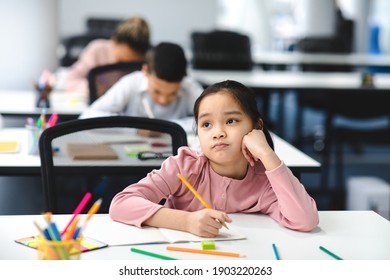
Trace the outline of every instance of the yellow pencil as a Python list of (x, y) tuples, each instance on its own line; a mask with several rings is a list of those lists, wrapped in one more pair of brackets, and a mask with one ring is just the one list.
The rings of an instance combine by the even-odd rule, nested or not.
[[(185, 185), (195, 196), (206, 208), (210, 209), (212, 208), (204, 199), (195, 189), (187, 180), (182, 174), (178, 173), (177, 175), (179, 178)], [(216, 221), (220, 222), (226, 229), (229, 229), (226, 224), (221, 222), (218, 220)]]
[(46, 217), (49, 222), (51, 222), (51, 218), (52, 212), (45, 212)]
[(80, 217), (78, 216), (76, 216), (74, 220), (73, 220), (71, 224), (68, 228), (64, 235), (64, 240), (71, 240), (76, 229), (77, 225), (78, 221), (79, 223)]
[(89, 220), (92, 216), (93, 215), (98, 211), (100, 207), (102, 202), (102, 198), (101, 198), (97, 200), (91, 207), (88, 211), (87, 213), (87, 217), (86, 220)]
[(100, 198), (93, 204), (89, 210), (88, 210), (86, 219), (82, 227), (81, 231), (83, 231), (84, 230), (86, 226), (88, 221), (90, 220), (93, 215), (97, 213), (100, 207), (102, 202), (102, 198)]

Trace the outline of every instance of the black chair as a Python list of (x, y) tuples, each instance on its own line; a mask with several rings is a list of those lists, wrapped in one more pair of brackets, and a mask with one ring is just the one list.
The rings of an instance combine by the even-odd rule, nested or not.
[(216, 30), (209, 32), (193, 32), (191, 35), (192, 61), (192, 68), (197, 69), (224, 70), (251, 70), (253, 66), (251, 51), (251, 45), (250, 38), (246, 35), (231, 31)]
[[(336, 31), (334, 36), (324, 37), (306, 37), (298, 41), (294, 47), (295, 50), (303, 53), (344, 54), (352, 53), (352, 48), (354, 25), (353, 21), (344, 17), (340, 9), (336, 9)], [(296, 121), (297, 133), (296, 137), (294, 141), (297, 146), (302, 147), (304, 141), (302, 133), (304, 109), (309, 108), (324, 113), (332, 105), (332, 101), (329, 98), (329, 92), (325, 91), (318, 91), (314, 92), (300, 91), (297, 96), (297, 117)], [(354, 70), (351, 65), (335, 64), (331, 65), (321, 64), (303, 63), (300, 65), (303, 72), (350, 72)], [(320, 143), (319, 148), (316, 148), (320, 150), (324, 145)], [(317, 140), (321, 142), (321, 139)]]
[[(146, 145), (138, 142), (140, 138), (135, 135), (135, 129), (158, 131), (169, 137), (163, 138), (167, 146), (163, 148), (152, 148), (154, 152), (167, 153), (176, 155), (179, 147), (187, 145), (187, 136), (182, 127), (175, 123), (164, 120), (125, 116), (112, 116), (87, 119), (79, 119), (61, 123), (47, 129), (42, 134), (39, 140), (39, 149), (41, 164), (43, 191), (46, 210), (55, 213), (69, 213), (76, 207), (77, 203), (86, 192), (97, 188), (96, 182), (100, 182), (100, 178), (107, 176), (114, 179), (121, 176), (134, 176), (141, 178), (154, 169), (161, 165), (162, 159), (142, 160), (126, 155), (126, 147), (133, 145)], [(120, 160), (71, 160), (69, 152), (69, 143), (76, 143), (89, 144), (104, 143), (105, 147), (112, 148)], [(116, 191), (108, 190), (108, 195), (104, 199), (108, 205)], [(71, 183), (62, 188), (64, 178), (71, 179)], [(129, 185), (126, 180), (124, 185), (119, 186), (120, 190)], [(141, 138), (142, 141), (148, 141), (152, 138)], [(100, 150), (95, 151), (98, 155)], [(155, 141), (162, 141), (160, 138)]]
[[(352, 52), (353, 40), (354, 24), (353, 20), (347, 19), (344, 17), (340, 9), (336, 9), (336, 19), (335, 34), (332, 36), (323, 37), (313, 36), (306, 37), (301, 39), (293, 46), (293, 50), (305, 53), (316, 53), (347, 54)], [(335, 65), (311, 64), (302, 63), (301, 66), (303, 71), (340, 72), (349, 72), (353, 70), (350, 65), (341, 65), (343, 64)]]
[(117, 26), (124, 20), (113, 18), (105, 18), (91, 17), (86, 20), (86, 32), (82, 34), (76, 34), (63, 38), (61, 44), (63, 48), (63, 53), (60, 58), (60, 65), (64, 67), (68, 67), (78, 60), (79, 57), (84, 48), (92, 41), (96, 39), (110, 39), (115, 32)]
[(123, 22), (123, 19), (113, 18), (107, 18), (91, 17), (86, 20), (87, 33), (90, 34), (94, 34), (103, 35), (109, 37), (110, 37), (114, 34), (116, 29), (119, 24)]
[(91, 104), (97, 99), (101, 96), (115, 83), (123, 76), (130, 73), (134, 71), (141, 70), (143, 63), (141, 60), (136, 62), (124, 62), (118, 63), (99, 66), (91, 69), (87, 76), (89, 89), (89, 103)]
[[(325, 123), (326, 136), (325, 141), (325, 149), (327, 156), (332, 152), (331, 147), (335, 146), (336, 164), (338, 167), (335, 174), (339, 174), (336, 178), (338, 185), (343, 185), (342, 166), (343, 158), (342, 145), (349, 144), (354, 152), (361, 152), (363, 144), (390, 144), (390, 111), (388, 107), (389, 98), (388, 93), (383, 91), (379, 92), (362, 90), (361, 92), (357, 91), (353, 92), (336, 93), (330, 96), (330, 100), (332, 105), (328, 107)], [(384, 124), (366, 126), (364, 123), (371, 120), (378, 120), (380, 119), (384, 120)], [(336, 117), (341, 117), (351, 122), (350, 124), (339, 124), (335, 123)]]
[[(331, 197), (331, 207), (337, 209), (343, 209), (345, 198), (345, 176), (344, 171), (345, 165), (344, 156), (346, 151), (345, 147), (350, 147), (353, 152), (358, 153), (362, 152), (365, 145), (390, 145), (390, 111), (388, 107), (388, 93), (383, 91), (378, 92), (363, 89), (349, 92), (334, 92), (329, 94), (325, 108), (325, 129), (324, 148), (322, 152), (322, 166), (320, 188), (320, 192)], [(335, 187), (333, 191), (329, 189), (330, 183), (330, 177), (333, 158), (334, 156), (335, 183)], [(384, 124), (375, 126), (364, 126), (364, 122), (379, 119), (384, 120)], [(344, 122), (339, 121), (344, 119)]]
[(74, 35), (67, 37), (63, 39), (61, 44), (63, 48), (63, 53), (60, 59), (60, 65), (64, 67), (68, 67), (77, 61), (84, 48), (92, 41), (96, 39), (109, 39), (110, 36), (102, 34), (82, 34), (78, 35)]

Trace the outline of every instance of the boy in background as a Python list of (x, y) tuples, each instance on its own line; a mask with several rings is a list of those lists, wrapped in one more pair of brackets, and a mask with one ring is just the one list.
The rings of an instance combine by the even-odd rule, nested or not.
[[(169, 120), (177, 123), (183, 127), (187, 132), (191, 131), (193, 127), (192, 109), (195, 101), (203, 90), (202, 86), (191, 78), (186, 76), (187, 72), (187, 61), (183, 50), (179, 45), (172, 43), (162, 42), (150, 50), (146, 56), (146, 61), (141, 70), (133, 72), (124, 76), (103, 95), (87, 108), (80, 116), (80, 118), (85, 118), (101, 116), (120, 115), (124, 115), (155, 118)], [(150, 134), (152, 132), (140, 131), (138, 134), (145, 136), (155, 136)]]

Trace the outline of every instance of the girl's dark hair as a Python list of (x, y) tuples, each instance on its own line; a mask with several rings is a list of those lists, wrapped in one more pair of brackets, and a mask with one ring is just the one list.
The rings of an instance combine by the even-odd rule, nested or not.
[(245, 113), (249, 116), (252, 121), (254, 128), (258, 125), (259, 120), (262, 120), (263, 124), (262, 129), (265, 135), (267, 141), (271, 148), (274, 149), (273, 141), (269, 132), (265, 121), (258, 109), (255, 94), (253, 91), (244, 85), (236, 81), (231, 80), (227, 80), (222, 82), (216, 83), (206, 88), (202, 93), (197, 99), (194, 105), (194, 109), (193, 110), (196, 124), (198, 124), (199, 107), (201, 102), (205, 97), (216, 93), (225, 92), (231, 95), (237, 102)]

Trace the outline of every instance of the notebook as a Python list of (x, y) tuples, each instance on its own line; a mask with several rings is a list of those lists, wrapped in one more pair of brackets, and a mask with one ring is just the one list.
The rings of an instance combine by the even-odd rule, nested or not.
[(0, 141), (0, 153), (15, 153), (19, 152), (20, 144), (19, 142), (15, 141)]
[(74, 160), (117, 160), (118, 156), (114, 150), (110, 146), (105, 144), (75, 143), (68, 143), (67, 148), (69, 157)]
[[(93, 234), (94, 237), (111, 246), (128, 245), (150, 244), (157, 243), (170, 243), (193, 242), (199, 242), (211, 239), (209, 238), (203, 238), (187, 232), (162, 228), (154, 228), (150, 227), (140, 228), (113, 221), (110, 217), (95, 217), (93, 222), (91, 222), (86, 230), (86, 234)], [(216, 241), (227, 240), (235, 240), (246, 239), (245, 235), (241, 233), (231, 225), (229, 225), (229, 229), (222, 228), (218, 236), (211, 238)], [(100, 226), (102, 222), (105, 226), (104, 227)]]

